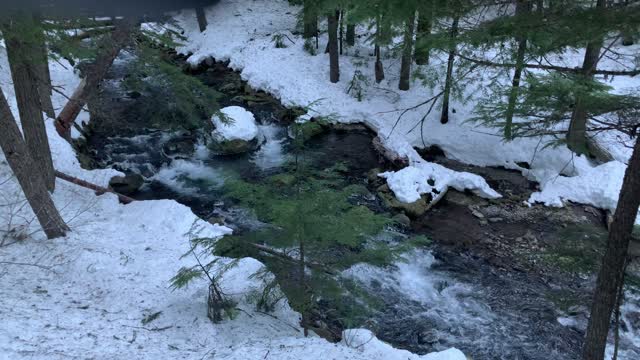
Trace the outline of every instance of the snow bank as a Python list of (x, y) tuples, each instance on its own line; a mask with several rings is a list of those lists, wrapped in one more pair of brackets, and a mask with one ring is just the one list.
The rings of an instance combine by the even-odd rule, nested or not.
[(498, 198), (502, 196), (488, 186), (485, 180), (481, 177), (474, 174), (457, 172), (437, 164), (425, 162), (422, 162), (395, 172), (386, 172), (378, 175), (388, 180), (387, 181), (389, 187), (394, 193), (397, 199), (405, 203), (412, 203), (419, 199), (421, 194), (434, 192), (441, 193), (446, 191), (448, 187), (452, 187), (460, 191), (467, 189), (473, 191), (476, 195), (488, 198)]
[(215, 127), (213, 134), (214, 137), (222, 140), (239, 140), (250, 141), (256, 138), (260, 133), (253, 114), (241, 107), (237, 106), (232, 106), (221, 109), (220, 111), (227, 119), (222, 119), (218, 114), (213, 114), (212, 121)]
[[(585, 169), (580, 175), (571, 177), (558, 177), (550, 180), (542, 186), (542, 191), (532, 194), (529, 200), (531, 202), (540, 202), (546, 205), (559, 207), (563, 206), (565, 201), (571, 201), (579, 203), (588, 204), (614, 212), (616, 208), (619, 194), (627, 166), (619, 161), (612, 161), (590, 169)], [(640, 212), (635, 222), (640, 225)]]
[[(341, 80), (334, 85), (328, 81), (328, 57), (322, 54), (312, 56), (303, 49), (304, 40), (290, 32), (295, 27), (299, 8), (290, 6), (285, 0), (262, 2), (243, 0), (222, 0), (207, 10), (208, 29), (200, 34), (193, 10), (188, 10), (174, 16), (190, 40), (178, 51), (191, 55), (188, 61), (196, 65), (211, 56), (218, 60), (228, 60), (232, 68), (241, 71), (241, 76), (252, 86), (269, 92), (280, 99), (285, 105), (311, 106), (314, 114), (329, 116), (341, 122), (365, 122), (379, 133), (385, 147), (408, 159), (411, 165), (426, 164), (412, 148), (438, 145), (449, 158), (478, 166), (497, 166), (520, 171), (529, 179), (540, 183), (542, 192), (560, 174), (571, 176), (585, 176), (592, 173), (593, 166), (583, 157), (577, 158), (565, 147), (545, 147), (545, 142), (552, 138), (522, 138), (509, 142), (504, 142), (499, 130), (466, 123), (473, 115), (475, 93), (481, 93), (487, 84), (505, 73), (499, 74), (487, 69), (466, 86), (462, 102), (452, 98), (449, 124), (440, 124), (438, 111), (433, 111), (423, 118), (429, 106), (414, 107), (435, 94), (440, 88), (433, 90), (423, 87), (418, 79), (413, 81), (411, 90), (398, 95), (397, 84), (400, 62), (393, 58), (383, 58), (387, 80), (375, 85), (371, 58), (367, 56), (371, 51), (371, 46), (360, 39), (355, 47), (345, 47), (345, 55), (340, 57)], [(360, 102), (345, 92), (356, 71), (367, 77), (369, 85), (364, 84), (365, 98)], [(442, 75), (446, 70), (446, 54), (433, 52), (429, 67), (416, 66), (414, 70), (429, 70)], [(630, 152), (625, 150), (616, 139), (610, 139), (605, 147), (611, 151), (618, 161), (625, 162)], [(609, 80), (615, 89), (639, 87), (640, 78), (615, 77)], [(569, 51), (556, 61), (567, 66), (578, 66), (584, 51)], [(287, 48), (275, 48), (271, 37), (277, 33), (285, 34), (295, 43), (287, 42)], [(599, 189), (590, 187), (580, 197), (594, 204), (599, 196)], [(556, 191), (564, 198), (578, 197), (569, 186)], [(620, 65), (608, 59), (602, 59), (601, 66), (614, 69)], [(444, 183), (451, 180), (436, 178), (442, 174), (433, 174), (437, 183)], [(446, 173), (451, 177), (468, 177), (463, 173)], [(618, 49), (625, 52), (638, 50), (634, 47)], [(322, 34), (320, 44), (326, 43), (326, 34)], [(410, 108), (402, 117), (398, 122), (401, 112)], [(367, 30), (359, 27), (360, 32)]]

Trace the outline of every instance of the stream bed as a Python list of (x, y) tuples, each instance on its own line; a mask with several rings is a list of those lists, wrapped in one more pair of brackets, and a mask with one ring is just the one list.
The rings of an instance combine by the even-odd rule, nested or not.
[[(461, 248), (450, 243), (468, 222), (478, 220), (471, 216), (451, 213), (449, 223), (431, 222), (449, 228), (433, 230), (421, 225), (430, 220), (413, 220), (411, 226), (388, 225), (385, 230), (395, 242), (416, 235), (428, 235), (432, 242), (409, 249), (390, 265), (380, 266), (361, 263), (338, 269), (338, 276), (355, 282), (379, 304), (364, 318), (347, 327), (371, 327), (379, 338), (398, 347), (421, 353), (456, 347), (474, 359), (578, 359), (584, 331), (583, 309), (568, 311), (559, 307), (553, 295), (565, 292), (562, 281), (553, 282), (533, 271), (497, 266), (481, 252)], [(290, 164), (300, 158), (287, 129), (286, 108), (266, 94), (247, 88), (238, 75), (220, 63), (192, 72), (205, 84), (221, 92), (220, 106), (239, 105), (253, 112), (265, 141), (257, 151), (239, 156), (216, 156), (203, 144), (196, 131), (167, 130), (147, 128), (145, 118), (135, 110), (143, 101), (151, 101), (149, 94), (131, 94), (122, 89), (120, 80), (126, 75), (132, 54), (120, 56), (110, 73), (110, 80), (91, 107), (94, 112), (88, 138), (82, 146), (89, 167), (110, 167), (144, 176), (144, 185), (132, 196), (138, 199), (173, 199), (192, 208), (197, 215), (206, 220), (223, 223), (239, 234), (250, 234), (264, 228), (265, 224), (252, 209), (228, 199), (227, 184), (231, 181), (241, 181), (262, 186), (269, 180), (290, 170)], [(391, 218), (395, 215), (377, 196), (368, 175), (373, 168), (391, 169), (371, 145), (374, 134), (364, 128), (354, 126), (347, 128), (333, 128), (306, 141), (303, 156), (309, 168), (319, 173), (340, 165), (341, 186), (359, 186), (368, 190), (350, 197), (349, 201), (365, 207), (375, 214)], [(621, 358), (640, 358), (638, 338), (639, 318), (623, 331)], [(446, 200), (435, 210), (445, 215), (450, 203)], [(572, 294), (588, 294), (588, 289), (572, 290)], [(638, 307), (629, 306), (630, 314), (637, 314)], [(588, 303), (585, 297), (576, 303)], [(284, 182), (277, 186), (289, 186)]]

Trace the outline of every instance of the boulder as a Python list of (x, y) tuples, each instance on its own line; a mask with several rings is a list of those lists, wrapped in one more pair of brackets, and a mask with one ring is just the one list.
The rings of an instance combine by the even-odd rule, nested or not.
[(400, 201), (390, 192), (387, 183), (378, 188), (378, 194), (379, 196), (387, 207), (395, 209), (404, 211), (404, 213), (410, 217), (416, 218), (424, 215), (429, 208), (429, 205), (431, 201), (430, 194), (423, 195), (421, 198), (414, 202), (410, 203), (404, 203)]
[(234, 155), (252, 151), (258, 148), (261, 143), (259, 129), (252, 113), (239, 106), (231, 106), (221, 109), (220, 114), (214, 114), (212, 121), (215, 128), (211, 135), (211, 140), (208, 145), (211, 150), (220, 155)]
[(137, 192), (141, 188), (144, 183), (144, 179), (141, 175), (134, 173), (123, 176), (116, 176), (110, 179), (109, 183), (109, 187), (118, 193), (129, 196)]

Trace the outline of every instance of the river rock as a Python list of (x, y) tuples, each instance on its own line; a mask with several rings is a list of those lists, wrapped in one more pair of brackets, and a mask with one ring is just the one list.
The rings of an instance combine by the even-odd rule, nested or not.
[(399, 213), (392, 217), (392, 220), (401, 225), (408, 228), (411, 224), (411, 222), (410, 218), (403, 213)]
[[(384, 204), (388, 207), (404, 211), (404, 213), (410, 217), (416, 218), (421, 216), (425, 214), (429, 207), (428, 206), (431, 200), (430, 198), (431, 194), (426, 194), (416, 201), (411, 203), (405, 203), (401, 202), (396, 198), (394, 194), (387, 190), (389, 185), (385, 184), (378, 188), (378, 193), (379, 197), (383, 200)], [(386, 187), (387, 191), (384, 191)]]
[(221, 109), (220, 114), (214, 114), (212, 121), (215, 128), (211, 135), (211, 140), (208, 145), (211, 150), (220, 155), (234, 155), (252, 151), (258, 148), (260, 144), (259, 137), (259, 129), (252, 113), (239, 106), (232, 106)]
[(144, 178), (138, 174), (132, 173), (125, 176), (116, 176), (110, 179), (109, 183), (109, 187), (118, 193), (125, 195), (131, 195), (137, 192), (141, 188), (144, 183)]
[(167, 157), (173, 159), (179, 158), (183, 159), (190, 158), (194, 151), (195, 147), (194, 139), (190, 137), (180, 137), (171, 139), (163, 145), (163, 154)]

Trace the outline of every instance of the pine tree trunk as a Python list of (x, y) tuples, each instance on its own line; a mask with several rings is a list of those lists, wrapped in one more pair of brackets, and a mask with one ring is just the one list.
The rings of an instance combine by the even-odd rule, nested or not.
[(311, 6), (312, 0), (305, 0), (303, 7), (303, 36), (305, 39), (309, 39), (313, 37), (317, 36), (318, 30), (318, 26), (317, 22), (318, 22), (317, 16), (315, 12)]
[(343, 53), (343, 49), (344, 31), (344, 12), (340, 10), (339, 15), (339, 54), (342, 55)]
[(204, 32), (207, 28), (208, 24), (206, 17), (205, 11), (203, 7), (200, 6), (195, 8), (196, 16), (199, 27), (200, 32)]
[[(589, 154), (587, 143), (587, 127), (588, 115), (584, 101), (577, 95), (576, 102), (572, 115), (568, 132), (566, 138), (568, 148), (578, 154)], [(582, 70), (582, 76), (587, 80), (591, 80), (597, 67), (600, 56), (600, 52), (603, 45), (603, 39), (601, 38), (590, 42), (587, 45)], [(596, 8), (605, 8), (605, 0), (597, 0)]]
[(443, 97), (441, 117), (440, 122), (444, 124), (448, 123), (449, 119), (449, 106), (452, 83), (453, 69), (456, 49), (455, 40), (457, 36), (459, 23), (459, 17), (455, 15), (452, 25), (450, 34), (451, 42), (447, 64), (447, 70), (445, 82), (445, 87), (443, 93)]
[(346, 42), (348, 46), (353, 46), (355, 45), (356, 31), (356, 25), (354, 24), (347, 24), (346, 31)]
[(55, 188), (55, 174), (47, 135), (40, 102), (39, 91), (38, 67), (36, 63), (41, 60), (38, 52), (34, 52), (38, 42), (31, 34), (28, 39), (21, 39), (23, 30), (21, 26), (27, 26), (33, 30), (37, 27), (27, 17), (23, 17), (24, 23), (13, 22), (13, 24), (4, 26), (3, 30), (8, 58), (15, 91), (19, 114), (25, 141), (32, 158), (36, 164), (43, 182), (48, 190), (53, 192)]
[[(36, 72), (36, 76), (38, 87), (38, 92), (41, 109), (49, 118), (55, 119), (55, 111), (52, 102), (52, 87), (50, 73), (48, 63), (48, 51), (45, 39), (44, 32), (42, 31), (37, 34), (34, 50)], [(42, 20), (39, 15), (34, 15), (34, 21), (39, 28)]]
[(0, 90), (0, 135), (0, 146), (25, 195), (28, 202), (36, 216), (47, 237), (51, 239), (64, 236), (69, 229), (62, 219), (51, 198), (39, 173), (39, 166), (32, 158), (25, 142), (15, 121), (3, 92)]
[(432, 13), (431, 9), (424, 9), (419, 13), (418, 20), (418, 25), (416, 39), (415, 60), (417, 65), (426, 65), (429, 63), (430, 49), (426, 44), (427, 41), (431, 34), (432, 22)]
[(385, 78), (384, 69), (383, 65), (381, 61), (381, 48), (378, 42), (381, 37), (381, 19), (379, 15), (377, 19), (376, 30), (376, 40), (374, 52), (376, 57), (375, 68), (375, 77), (376, 83), (380, 83)]
[[(512, 87), (509, 96), (506, 114), (504, 133), (505, 140), (513, 140), (513, 134), (512, 127), (515, 108), (519, 92), (519, 87), (524, 67), (524, 60), (527, 48), (527, 38), (521, 35), (516, 37), (518, 43), (518, 47), (516, 57), (516, 66), (514, 70), (514, 75), (512, 81)], [(528, 0), (517, 0), (516, 7), (516, 16), (520, 17), (527, 16), (530, 11), (530, 4)]]
[(405, 91), (410, 89), (410, 81), (411, 69), (412, 61), (415, 23), (415, 16), (416, 18), (415, 11), (405, 25), (405, 30), (403, 44), (404, 47), (401, 62), (400, 77), (399, 84), (398, 88)]
[(336, 11), (328, 14), (328, 32), (329, 37), (328, 46), (330, 61), (330, 81), (333, 83), (338, 83), (340, 75), (339, 69), (338, 38), (338, 18), (340, 12)]
[(133, 26), (133, 23), (129, 20), (125, 19), (116, 24), (116, 28), (109, 38), (107, 39), (99, 46), (102, 50), (98, 55), (95, 61), (92, 65), (87, 75), (76, 89), (71, 97), (56, 119), (56, 129), (59, 135), (69, 141), (71, 138), (71, 128), (75, 120), (91, 96), (95, 95), (102, 80), (106, 75), (111, 65), (122, 48), (128, 43)]
[(604, 358), (607, 336), (609, 331), (611, 316), (617, 300), (617, 291), (623, 284), (624, 269), (627, 256), (629, 243), (640, 204), (640, 140), (636, 140), (633, 153), (626, 170), (614, 217), (610, 227), (607, 246), (597, 280), (582, 356), (582, 360), (600, 360)]

